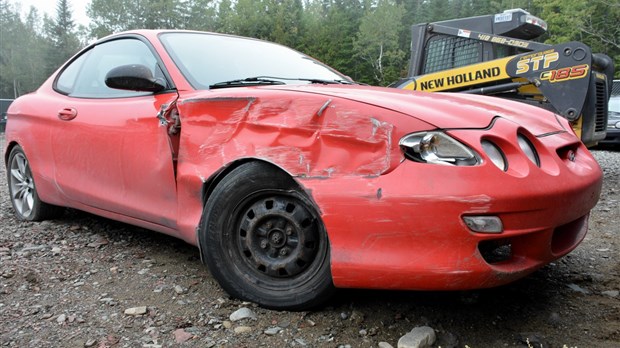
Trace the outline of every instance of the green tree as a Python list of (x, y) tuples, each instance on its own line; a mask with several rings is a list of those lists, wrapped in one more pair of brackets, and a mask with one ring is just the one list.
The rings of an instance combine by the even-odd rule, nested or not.
[(92, 0), (87, 8), (87, 14), (91, 20), (90, 29), (92, 36), (98, 38), (118, 32), (135, 29), (184, 29), (191, 18), (192, 25), (196, 25), (196, 17), (200, 17), (200, 13), (196, 13), (194, 19), (190, 16), (184, 15), (190, 10), (195, 11), (198, 3), (204, 4), (204, 2), (195, 1), (167, 0)]
[(273, 11), (268, 0), (237, 0), (234, 9), (235, 16), (229, 17), (229, 24), (233, 34), (234, 34), (268, 40), (270, 37), (273, 30), (273, 22), (270, 16)]
[(180, 6), (186, 10), (184, 11), (180, 11), (179, 15), (182, 19), (181, 27), (185, 29), (197, 30), (214, 31), (217, 29), (217, 18), (216, 5), (215, 1), (209, 0), (187, 0), (180, 3)]
[(548, 36), (545, 42), (553, 44), (570, 41), (580, 41), (591, 47), (593, 52), (604, 53), (614, 59), (616, 76), (620, 76), (620, 25), (620, 3), (616, 1), (604, 0), (534, 0), (534, 4), (540, 8), (540, 17), (548, 23)]
[(31, 92), (37, 89), (47, 76), (45, 69), (46, 55), (43, 48), (46, 41), (40, 33), (41, 27), (41, 18), (36, 9), (31, 8), (24, 22), (22, 20), (18, 8), (13, 7), (7, 0), (0, 0), (0, 98), (15, 98), (23, 94)]
[(38, 33), (42, 33), (42, 20), (35, 8), (31, 8), (24, 23), (26, 28), (29, 28), (23, 37), (22, 46), (24, 56), (17, 63), (22, 65), (24, 70), (21, 76), (21, 82), (25, 92), (31, 92), (38, 88), (48, 76), (49, 72), (46, 68), (47, 56), (44, 52), (47, 42), (43, 36)]
[(270, 0), (270, 7), (272, 11), (273, 30), (270, 36), (270, 40), (287, 46), (296, 47), (299, 45), (302, 21), (303, 6), (301, 0)]
[(143, 21), (139, 16), (142, 8), (147, 1), (102, 0), (92, 0), (87, 7), (87, 14), (90, 19), (90, 23), (89, 28), (93, 37), (100, 38), (109, 35), (113, 33), (135, 28), (143, 27)]
[(144, 18), (144, 23), (143, 28), (150, 29), (185, 29), (181, 14), (189, 10), (182, 6), (181, 0), (151, 0), (145, 3), (141, 2), (139, 3), (147, 5), (140, 8), (144, 10), (141, 14), (142, 18)]
[(217, 7), (216, 30), (223, 33), (233, 33), (233, 19), (235, 15), (234, 9), (233, 5), (230, 0), (221, 0)]
[(365, 64), (355, 57), (353, 43), (359, 28), (359, 23), (370, 3), (369, 1), (349, 0), (325, 0), (310, 8), (310, 14), (318, 16), (318, 19), (307, 20), (308, 18), (303, 19), (304, 24), (310, 24), (309, 27), (304, 28), (307, 32), (299, 46), (306, 53), (324, 62), (356, 80), (363, 78), (368, 73), (363, 71)]
[(614, 1), (595, 0), (589, 2), (590, 6), (581, 20), (579, 27), (584, 37), (584, 42), (588, 44), (594, 52), (598, 52), (605, 53), (613, 59), (615, 64), (615, 74), (616, 78), (620, 78), (620, 2)]
[(53, 19), (48, 19), (45, 24), (45, 30), (48, 38), (47, 55), (47, 72), (50, 73), (54, 71), (63, 63), (80, 49), (81, 45), (76, 30), (68, 0), (58, 0), (56, 10), (56, 17)]
[(86, 10), (91, 21), (90, 28), (91, 35), (98, 38), (123, 31), (139, 29), (185, 29), (213, 31), (217, 29), (219, 24), (217, 17), (217, 2), (213, 0), (92, 0)]
[(398, 5), (392, 0), (379, 0), (375, 8), (369, 11), (361, 20), (360, 26), (354, 44), (355, 56), (363, 60), (370, 68), (369, 70), (372, 74), (372, 80), (367, 80), (367, 76), (360, 80), (364, 82), (382, 85), (386, 85), (394, 81), (400, 77), (401, 66), (406, 65), (404, 60), (405, 52), (398, 47), (398, 39), (402, 24), (402, 18), (404, 11), (404, 5)]

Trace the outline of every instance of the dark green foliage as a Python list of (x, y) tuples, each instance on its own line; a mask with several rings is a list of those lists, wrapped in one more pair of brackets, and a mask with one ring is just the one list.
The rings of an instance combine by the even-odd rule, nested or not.
[(42, 20), (36, 10), (32, 9), (23, 21), (16, 9), (6, 0), (0, 0), (0, 98), (6, 98), (11, 99), (34, 90), (40, 85), (47, 75), (45, 53), (46, 41), (40, 33), (42, 29), (40, 24)]
[(557, 43), (569, 41), (582, 41), (591, 47), (593, 52), (605, 53), (613, 59), (615, 64), (616, 78), (620, 77), (620, 2), (611, 0), (593, 0), (589, 1), (577, 0), (533, 0), (539, 11), (540, 16), (549, 23), (549, 35), (546, 40), (547, 43)]
[(35, 8), (30, 8), (24, 19), (20, 14), (19, 9), (7, 0), (0, 0), (0, 98), (11, 99), (36, 90), (47, 77), (82, 46), (78, 37), (78, 31), (73, 21), (69, 0), (58, 0), (56, 15), (52, 18), (47, 16), (41, 17)]
[(56, 10), (56, 14), (55, 18), (45, 20), (45, 36), (48, 38), (46, 48), (46, 75), (50, 74), (58, 68), (63, 63), (81, 48), (81, 44), (78, 38), (70, 7), (68, 0), (58, 0)]
[(386, 85), (400, 78), (402, 67), (407, 65), (405, 59), (405, 51), (399, 47), (399, 35), (402, 29), (402, 19), (404, 11), (404, 5), (397, 5), (391, 0), (379, 0), (374, 8), (366, 13), (361, 21), (354, 43), (355, 58), (360, 59), (360, 64), (370, 76), (364, 75), (358, 81), (371, 84)]

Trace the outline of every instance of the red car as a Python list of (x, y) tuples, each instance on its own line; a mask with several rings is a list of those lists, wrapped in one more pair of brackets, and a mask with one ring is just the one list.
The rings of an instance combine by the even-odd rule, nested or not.
[(303, 309), (323, 303), (336, 288), (365, 288), (437, 290), (471, 289), (498, 286), (520, 278), (573, 250), (586, 235), (589, 213), (600, 195), (602, 170), (562, 117), (526, 104), (475, 95), (414, 93), (359, 85), (325, 65), (287, 47), (253, 39), (208, 33), (181, 31), (138, 31), (109, 36), (80, 51), (34, 92), (15, 100), (8, 112), (5, 155), (11, 199), (20, 220), (43, 220), (63, 212), (60, 207), (71, 207), (175, 236), (200, 248), (202, 258), (223, 288), (232, 295), (270, 308)]

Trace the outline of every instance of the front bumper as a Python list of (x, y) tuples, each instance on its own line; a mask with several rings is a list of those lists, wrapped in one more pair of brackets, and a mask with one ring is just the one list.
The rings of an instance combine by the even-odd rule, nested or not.
[[(339, 177), (327, 179), (300, 179), (319, 206), (330, 239), (333, 282), (338, 287), (426, 290), (460, 290), (498, 286), (518, 279), (568, 253), (578, 245), (586, 234), (589, 211), (594, 207), (599, 197), (602, 183), (602, 173), (599, 166), (581, 142), (570, 133), (561, 133), (534, 140), (540, 153), (541, 167), (537, 167), (516, 150), (505, 153), (512, 166), (504, 173), (488, 161), (473, 167), (450, 167), (405, 161), (390, 173), (377, 177)], [(510, 134), (516, 135), (515, 125), (502, 120), (495, 125), (493, 131), (454, 131), (449, 133), (469, 144), (480, 143), (481, 139), (493, 138), (492, 134), (503, 134), (495, 140), (510, 148)], [(501, 234), (473, 233), (462, 220), (465, 215), (499, 216), (505, 229)]]

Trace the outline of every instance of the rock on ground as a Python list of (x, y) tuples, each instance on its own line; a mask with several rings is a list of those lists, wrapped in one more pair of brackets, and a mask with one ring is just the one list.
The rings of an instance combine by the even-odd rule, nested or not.
[(431, 347), (434, 343), (436, 339), (436, 335), (434, 329), (430, 327), (426, 326), (418, 327), (413, 329), (408, 333), (400, 338), (398, 342), (398, 348), (426, 348)]

